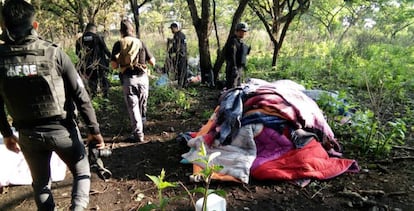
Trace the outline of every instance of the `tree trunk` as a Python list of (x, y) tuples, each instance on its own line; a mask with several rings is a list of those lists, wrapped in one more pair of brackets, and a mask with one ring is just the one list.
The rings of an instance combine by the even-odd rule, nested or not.
[[(274, 46), (274, 49), (272, 61), (272, 67), (276, 67), (277, 63), (277, 59), (285, 37), (288, 29), (291, 23), (296, 16), (303, 13), (309, 9), (310, 0), (304, 0), (300, 1), (292, 0), (269, 0), (267, 4), (261, 4), (264, 2), (250, 2), (249, 5), (263, 23), (266, 30)], [(268, 5), (273, 5), (270, 11)], [(270, 25), (268, 17), (272, 18)]]
[(209, 34), (208, 32), (210, 24), (210, 0), (201, 0), (201, 17), (199, 17), (196, 4), (194, 0), (186, 0), (189, 7), (193, 25), (196, 31), (198, 39), (198, 43), (200, 58), (201, 82), (204, 83), (212, 83), (211, 79), (212, 66), (209, 48)]
[(277, 63), (278, 55), (283, 44), (288, 29), (295, 16), (293, 15), (287, 15), (287, 17), (286, 21), (281, 30), (280, 34), (280, 36), (278, 32), (277, 35), (279, 40), (276, 43), (276, 47), (274, 50), (272, 62), (272, 67), (277, 67)]
[(79, 23), (79, 27), (83, 33), (84, 30), (86, 25), (85, 26), (85, 22), (83, 16), (83, 8), (81, 4), (79, 4), (79, 7), (77, 13), (77, 18)]
[(272, 67), (276, 67), (277, 62), (277, 58), (279, 50), (278, 45), (277, 47), (277, 43), (273, 43), (273, 47), (274, 45), (273, 50), (272, 63)]
[(211, 57), (209, 49), (209, 44), (208, 33), (205, 31), (201, 31), (203, 32), (197, 33), (199, 42), (198, 42), (200, 58), (200, 63), (201, 77), (202, 83), (211, 83), (210, 77), (212, 68)]
[(131, 9), (133, 14), (135, 26), (136, 35), (139, 39), (140, 37), (140, 31), (139, 14), (139, 7), (137, 1), (138, 0), (130, 0)]
[(85, 23), (82, 17), (79, 17), (78, 20), (80, 28), (82, 32), (85, 30)]
[(134, 15), (134, 20), (136, 27), (136, 35), (139, 39), (140, 37), (140, 20), (139, 22), (140, 16), (139, 9), (137, 9), (136, 13)]

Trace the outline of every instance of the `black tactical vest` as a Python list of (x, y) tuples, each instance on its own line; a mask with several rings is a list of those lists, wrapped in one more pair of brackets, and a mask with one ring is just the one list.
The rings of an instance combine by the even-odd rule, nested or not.
[(91, 32), (87, 32), (85, 33), (84, 33), (81, 39), (81, 44), (83, 48), (84, 53), (83, 58), (88, 66), (93, 65), (93, 66), (97, 65), (96, 62), (97, 61), (99, 57), (98, 55), (101, 50), (99, 45), (98, 40), (99, 39), (97, 35)]
[(56, 64), (56, 58), (57, 46), (42, 40), (38, 40), (34, 42), (26, 45), (13, 46), (15, 45), (0, 45), (0, 94), (3, 99), (9, 113), (15, 123), (21, 124), (54, 117), (65, 118), (66, 112), (64, 109), (65, 97), (64, 82), (57, 69)]

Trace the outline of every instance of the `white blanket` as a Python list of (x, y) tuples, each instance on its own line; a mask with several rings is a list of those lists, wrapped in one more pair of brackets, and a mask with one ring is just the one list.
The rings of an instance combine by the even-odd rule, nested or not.
[[(220, 165), (224, 168), (218, 173), (229, 175), (239, 179), (244, 183), (248, 184), (250, 175), (250, 168), (256, 157), (256, 146), (253, 138), (263, 130), (263, 124), (249, 124), (240, 128), (236, 136), (232, 140), (231, 145), (220, 145), (218, 140), (210, 147), (206, 146), (207, 154), (210, 155), (215, 152), (220, 152), (220, 155), (211, 161), (211, 165)], [(205, 167), (203, 163), (196, 161), (199, 159), (204, 159), (200, 156), (199, 151), (200, 147), (204, 140), (203, 136), (198, 136), (188, 141), (188, 146), (193, 149), (188, 152), (183, 154), (182, 157), (191, 162), (199, 165)]]
[[(23, 152), (16, 153), (8, 150), (3, 142), (3, 136), (0, 135), (0, 187), (4, 186), (13, 185), (30, 185), (32, 182), (30, 171), (22, 153)], [(51, 177), (52, 181), (60, 181), (64, 180), (66, 173), (66, 164), (58, 157), (56, 153), (52, 153), (51, 162)], [(14, 134), (17, 136), (17, 133)]]

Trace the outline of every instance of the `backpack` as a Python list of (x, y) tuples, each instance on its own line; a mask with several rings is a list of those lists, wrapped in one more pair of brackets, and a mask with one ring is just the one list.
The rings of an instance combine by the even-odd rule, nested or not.
[(124, 72), (127, 68), (134, 69), (138, 66), (138, 54), (142, 47), (142, 42), (137, 38), (129, 36), (125, 37), (120, 40), (120, 46), (121, 48), (117, 61), (121, 68), (121, 72)]

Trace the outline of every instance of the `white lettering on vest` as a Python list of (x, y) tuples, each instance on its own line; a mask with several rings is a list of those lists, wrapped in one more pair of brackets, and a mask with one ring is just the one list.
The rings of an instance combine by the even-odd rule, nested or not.
[(34, 64), (24, 64), (22, 65), (13, 65), (9, 66), (7, 73), (8, 78), (9, 77), (26, 76), (30, 76), (37, 75), (37, 66)]

